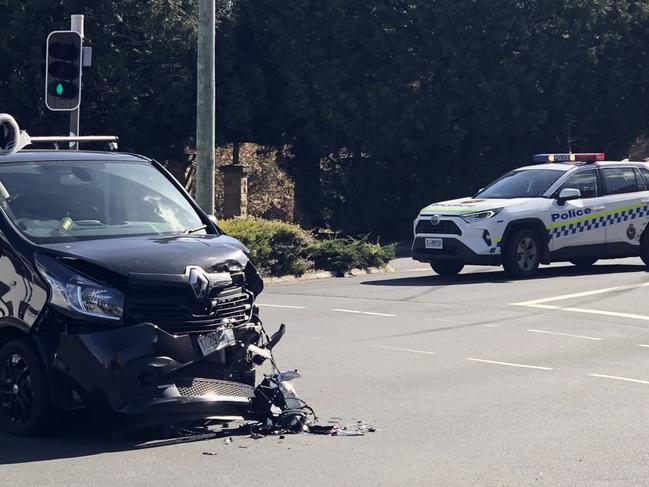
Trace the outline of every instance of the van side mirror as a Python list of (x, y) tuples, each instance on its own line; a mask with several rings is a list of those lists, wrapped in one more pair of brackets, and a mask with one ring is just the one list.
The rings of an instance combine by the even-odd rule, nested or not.
[(564, 205), (566, 201), (577, 199), (581, 199), (581, 193), (579, 189), (571, 188), (564, 188), (560, 193), (557, 201), (560, 206)]

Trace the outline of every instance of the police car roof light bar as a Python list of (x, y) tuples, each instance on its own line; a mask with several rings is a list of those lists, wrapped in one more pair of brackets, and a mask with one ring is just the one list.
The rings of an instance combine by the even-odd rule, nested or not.
[(605, 160), (605, 153), (562, 153), (560, 154), (537, 154), (533, 156), (533, 161), (539, 163), (554, 163), (585, 162), (592, 163)]

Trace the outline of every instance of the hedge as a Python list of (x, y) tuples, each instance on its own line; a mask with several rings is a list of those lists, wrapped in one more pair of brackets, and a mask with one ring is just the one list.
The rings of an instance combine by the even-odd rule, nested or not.
[(384, 267), (395, 255), (394, 245), (383, 246), (370, 242), (367, 238), (357, 239), (350, 237), (333, 237), (317, 241), (312, 234), (298, 226), (279, 221), (251, 218), (239, 219), (221, 220), (219, 224), (222, 230), (231, 236), (240, 240), (250, 251), (252, 262), (264, 276), (302, 275), (308, 270), (326, 270), (342, 275), (354, 268)]

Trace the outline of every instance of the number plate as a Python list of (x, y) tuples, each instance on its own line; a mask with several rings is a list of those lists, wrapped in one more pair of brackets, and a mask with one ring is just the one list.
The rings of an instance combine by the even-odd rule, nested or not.
[(442, 249), (443, 247), (443, 239), (435, 238), (426, 238), (425, 241), (425, 248), (430, 249)]
[(226, 329), (199, 336), (197, 338), (198, 345), (203, 355), (206, 356), (210, 354), (223, 349), (235, 343), (234, 332), (230, 329)]

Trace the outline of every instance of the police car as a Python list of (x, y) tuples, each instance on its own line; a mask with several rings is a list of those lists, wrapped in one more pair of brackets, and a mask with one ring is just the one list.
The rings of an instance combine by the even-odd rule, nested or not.
[(536, 164), (513, 170), (479, 191), (475, 196), (431, 204), (422, 210), (414, 222), (413, 259), (429, 263), (439, 275), (456, 275), (466, 264), (502, 266), (511, 277), (523, 278), (533, 276), (541, 264), (567, 260), (580, 267), (590, 266), (599, 259), (638, 256), (649, 266), (649, 232), (645, 232), (649, 217), (649, 166), (643, 162), (620, 161), (606, 161), (603, 153), (537, 154), (533, 159)]

